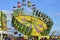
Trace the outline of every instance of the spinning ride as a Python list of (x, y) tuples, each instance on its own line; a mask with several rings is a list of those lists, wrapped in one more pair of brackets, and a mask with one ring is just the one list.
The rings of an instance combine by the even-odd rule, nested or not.
[[(12, 23), (15, 28), (16, 29), (20, 32), (26, 35), (31, 36), (39, 36), (43, 35), (44, 36), (49, 34), (52, 27), (53, 23), (49, 16), (45, 15), (45, 14), (38, 10), (35, 10), (35, 7), (32, 13), (32, 15), (28, 15), (24, 13), (23, 9), (20, 4), (19, 4), (17, 9), (15, 9), (13, 14), (12, 15)], [(20, 6), (19, 7), (19, 5), (20, 5)]]

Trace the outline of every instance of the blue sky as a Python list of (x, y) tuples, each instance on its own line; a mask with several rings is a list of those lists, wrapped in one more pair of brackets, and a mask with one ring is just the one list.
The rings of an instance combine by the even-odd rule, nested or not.
[[(54, 23), (53, 28), (52, 26), (51, 32), (56, 30), (57, 31), (59, 32), (60, 30), (60, 0), (32, 0), (30, 1), (34, 4), (36, 4), (36, 8), (43, 12), (47, 15), (51, 17), (51, 18)], [(13, 12), (10, 10), (14, 9), (12, 7), (17, 5), (16, 2), (20, 1), (21, 2), (23, 0), (0, 0), (0, 10), (4, 10), (5, 12), (5, 10), (9, 12), (7, 13), (8, 17), (9, 21), (10, 19), (9, 18), (12, 16), (9, 16), (10, 12)], [(9, 25), (8, 24), (8, 26), (9, 26)]]

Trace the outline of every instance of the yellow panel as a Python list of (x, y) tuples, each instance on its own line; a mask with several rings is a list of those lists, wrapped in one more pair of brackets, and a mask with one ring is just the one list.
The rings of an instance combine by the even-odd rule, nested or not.
[(27, 16), (25, 16), (26, 20), (27, 20), (31, 21), (31, 17)]
[(33, 28), (31, 35), (36, 36), (42, 35), (39, 33), (38, 34), (34, 28), (34, 26), (32, 26)]
[[(33, 36), (38, 36), (41, 35), (40, 32), (38, 33), (34, 27), (34, 25), (37, 26), (38, 29), (41, 31), (42, 33), (44, 29), (47, 29), (47, 25), (43, 22), (42, 21), (34, 17), (31, 17), (31, 16), (18, 16), (18, 17), (16, 17), (17, 21), (19, 21), (20, 23), (22, 23), (22, 24), (25, 23), (27, 28), (27, 26), (29, 26), (30, 24), (32, 24), (33, 26), (32, 27), (33, 29), (31, 35), (33, 35)], [(22, 18), (25, 18), (26, 20), (31, 21), (31, 18), (32, 18), (32, 22), (34, 22), (35, 24), (32, 23), (28, 23), (28, 22), (21, 20)], [(40, 26), (38, 26), (37, 24), (41, 24), (44, 28), (40, 28)], [(37, 22), (34, 22), (34, 20), (37, 20)], [(27, 25), (26, 23), (28, 23)], [(35, 25), (36, 24), (36, 25)]]

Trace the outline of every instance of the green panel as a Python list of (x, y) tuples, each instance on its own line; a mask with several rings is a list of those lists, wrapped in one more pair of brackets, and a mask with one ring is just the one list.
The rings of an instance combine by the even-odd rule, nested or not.
[(30, 35), (32, 31), (32, 26), (28, 32), (28, 35)]
[(1, 10), (0, 12), (0, 19), (1, 17)]
[(22, 33), (22, 31), (23, 27), (21, 23), (19, 23), (18, 26), (19, 26), (18, 30)]
[(27, 26), (25, 34), (28, 35), (28, 28)]
[(26, 26), (24, 25), (23, 24), (23, 29), (22, 30), (25, 35), (26, 30)]

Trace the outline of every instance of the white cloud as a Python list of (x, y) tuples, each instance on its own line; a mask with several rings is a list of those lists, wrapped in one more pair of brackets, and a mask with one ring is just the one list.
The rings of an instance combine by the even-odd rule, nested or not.
[(60, 13), (55, 13), (54, 15), (55, 17), (60, 16)]
[(14, 12), (10, 10), (2, 10), (6, 15), (7, 16), (7, 20), (11, 20), (11, 14)]
[(11, 21), (13, 19), (10, 18), (8, 18), (6, 19)]
[(55, 3), (55, 0), (44, 0), (45, 2), (50, 3)]
[(5, 13), (8, 14), (9, 13), (10, 14), (14, 12), (10, 10), (1, 10)]

